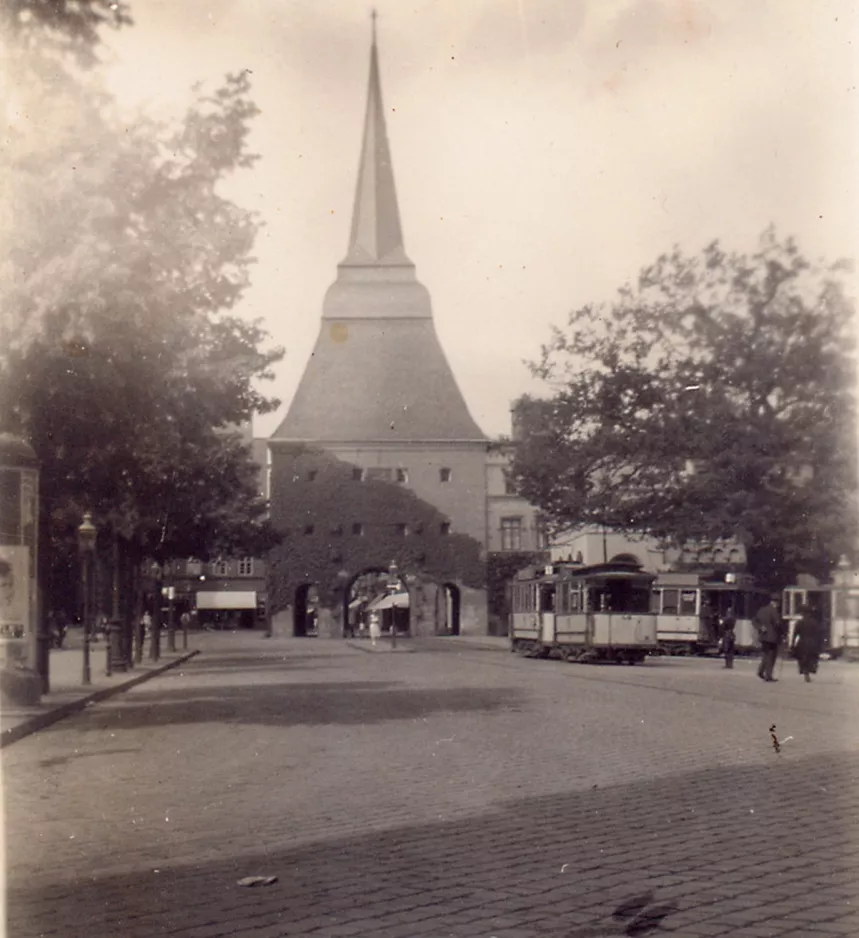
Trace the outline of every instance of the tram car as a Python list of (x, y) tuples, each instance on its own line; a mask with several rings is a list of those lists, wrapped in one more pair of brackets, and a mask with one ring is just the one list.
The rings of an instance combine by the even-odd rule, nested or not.
[(859, 582), (853, 584), (847, 583), (809, 587), (805, 586), (789, 586), (782, 593), (782, 614), (788, 625), (788, 648), (792, 640), (796, 623), (800, 617), (802, 607), (808, 605), (824, 626), (824, 651), (834, 658), (843, 656), (852, 660), (859, 659)]
[(570, 563), (559, 563), (542, 568), (528, 568), (520, 572), (510, 585), (511, 625), (511, 651), (530, 657), (558, 657), (564, 660), (585, 662), (610, 661), (632, 665), (644, 660), (647, 654), (656, 650), (656, 617), (650, 610), (650, 593), (655, 577), (634, 563), (610, 562), (592, 566)]
[(736, 620), (735, 632), (737, 653), (749, 653), (761, 647), (752, 620), (758, 609), (769, 601), (770, 594), (756, 587), (753, 578), (745, 574), (729, 573), (720, 575), (700, 572), (667, 572), (659, 574), (654, 585), (654, 610), (657, 616), (657, 637), (661, 653), (674, 655), (713, 654), (718, 652), (722, 632), (721, 623), (730, 608)]

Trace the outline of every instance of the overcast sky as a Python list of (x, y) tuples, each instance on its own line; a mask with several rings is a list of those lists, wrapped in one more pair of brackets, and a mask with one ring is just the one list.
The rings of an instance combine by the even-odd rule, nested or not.
[[(748, 250), (771, 221), (814, 257), (856, 256), (859, 3), (844, 0), (377, 0), (381, 78), (406, 247), (432, 297), (437, 330), (473, 415), (489, 435), (509, 432), (509, 401), (533, 385), (522, 359), (536, 357), (551, 327), (581, 303), (603, 299), (674, 243), (694, 252), (716, 237), (728, 247)], [(242, 311), (264, 318), (274, 340), (288, 349), (272, 392), (288, 405), (318, 333), (322, 299), (346, 250), (366, 95), (372, 3), (353, 0), (131, 0), (136, 26), (108, 39), (114, 54), (110, 79), (121, 98), (164, 110), (178, 107), (195, 79), (215, 81), (226, 72), (250, 68), (258, 116), (251, 144), (263, 159), (230, 189), (235, 198), (260, 212), (266, 223), (258, 243), (258, 264)], [(267, 436), (282, 418), (282, 410), (257, 422), (257, 432)]]

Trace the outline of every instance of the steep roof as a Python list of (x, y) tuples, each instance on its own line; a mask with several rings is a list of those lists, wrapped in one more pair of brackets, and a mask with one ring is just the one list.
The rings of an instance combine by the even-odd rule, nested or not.
[(482, 441), (486, 439), (469, 412), (435, 332), (429, 293), (416, 277), (414, 266), (405, 254), (382, 102), (377, 49), (374, 30), (362, 147), (348, 253), (324, 299), (322, 324), (317, 342), (287, 414), (271, 439), (313, 442)]
[(363, 137), (348, 252), (343, 264), (412, 264), (405, 253), (382, 99), (377, 47), (374, 28)]
[(272, 439), (327, 442), (354, 442), (483, 441), (485, 437), (469, 413), (438, 340), (431, 318), (388, 320), (380, 318), (332, 322), (324, 320), (312, 354), (288, 412)]

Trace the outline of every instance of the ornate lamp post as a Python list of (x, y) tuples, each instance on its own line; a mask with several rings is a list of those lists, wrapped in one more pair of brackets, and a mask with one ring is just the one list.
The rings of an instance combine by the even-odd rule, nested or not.
[(91, 625), (90, 620), (92, 609), (91, 595), (92, 585), (92, 565), (97, 534), (97, 530), (92, 521), (91, 513), (86, 512), (82, 522), (77, 531), (79, 552), (81, 557), (83, 597), (83, 668), (82, 683), (86, 685), (91, 683), (90, 647), (91, 635)]
[(393, 596), (399, 591), (400, 584), (398, 567), (396, 561), (392, 560), (388, 569), (387, 590), (392, 599), (391, 610), (391, 645), (392, 649), (397, 647), (396, 628), (396, 607), (393, 600)]
[(161, 594), (162, 567), (154, 560), (149, 570), (153, 581), (153, 596), (152, 633), (150, 639), (150, 660), (157, 662), (160, 658), (160, 633), (162, 592)]
[(340, 599), (341, 617), (342, 621), (341, 626), (341, 637), (345, 638), (347, 634), (349, 626), (349, 614), (348, 603), (349, 599), (346, 588), (349, 578), (349, 572), (345, 569), (341, 568), (336, 575), (336, 594)]

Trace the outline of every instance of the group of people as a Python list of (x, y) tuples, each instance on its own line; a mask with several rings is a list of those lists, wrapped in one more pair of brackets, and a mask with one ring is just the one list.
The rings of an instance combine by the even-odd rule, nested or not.
[[(801, 615), (795, 625), (791, 641), (790, 649), (797, 663), (799, 672), (807, 682), (811, 682), (811, 675), (817, 672), (819, 659), (824, 647), (824, 634), (823, 625), (810, 606), (806, 605), (800, 609)], [(757, 673), (759, 678), (767, 682), (777, 681), (773, 674), (780, 646), (784, 640), (786, 629), (779, 610), (779, 596), (774, 594), (769, 603), (761, 607), (755, 615), (753, 621), (762, 649), (761, 659)], [(736, 641), (735, 636), (736, 619), (733, 610), (729, 609), (722, 621), (723, 636), (722, 641), (726, 668), (733, 668)]]

